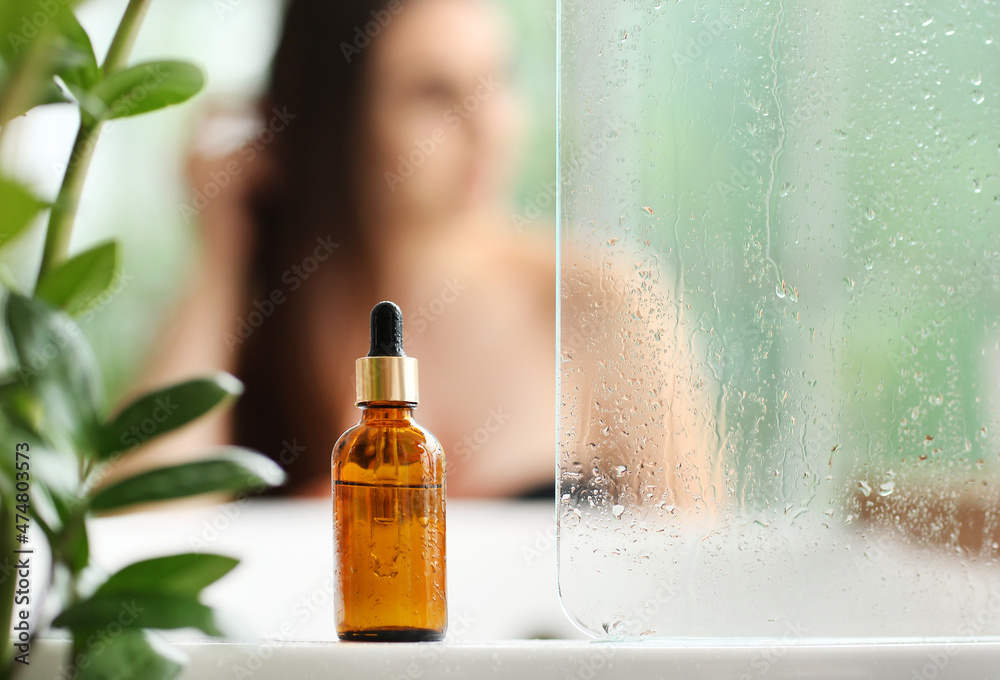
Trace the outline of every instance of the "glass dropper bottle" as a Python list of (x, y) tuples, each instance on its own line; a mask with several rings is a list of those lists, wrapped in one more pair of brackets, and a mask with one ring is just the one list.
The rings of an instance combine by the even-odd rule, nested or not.
[(357, 404), (363, 410), (360, 422), (340, 437), (332, 454), (332, 483), (334, 514), (335, 611), (337, 634), (342, 641), (430, 641), (443, 639), (447, 625), (445, 530), (445, 456), (435, 437), (413, 420), (413, 412), (419, 401), (417, 361), (403, 352), (402, 312), (393, 302), (381, 302), (371, 312), (371, 348), (368, 356), (356, 360)]

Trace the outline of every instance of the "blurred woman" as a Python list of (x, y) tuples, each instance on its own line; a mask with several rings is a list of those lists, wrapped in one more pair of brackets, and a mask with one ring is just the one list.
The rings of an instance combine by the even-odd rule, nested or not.
[(150, 381), (158, 383), (215, 369), (233, 371), (247, 389), (232, 413), (203, 422), (160, 448), (180, 451), (212, 443), (234, 443), (255, 448), (277, 459), (289, 472), (288, 494), (327, 496), (332, 443), (360, 417), (354, 405), (354, 359), (367, 354), (368, 312), (377, 301), (392, 299), (404, 309), (406, 352), (420, 360), (421, 399), (417, 419), (440, 438), (448, 457), (449, 492), (460, 495), (553, 495), (555, 402), (555, 238), (521, 233), (512, 225), (508, 200), (517, 160), (523, 114), (510, 80), (512, 42), (504, 16), (488, 0), (291, 0), (261, 110), (270, 133), (259, 136), (254, 152), (193, 161), (191, 175), (195, 192), (226, 173), (226, 187), (201, 210), (204, 257), (192, 295), (169, 330)]

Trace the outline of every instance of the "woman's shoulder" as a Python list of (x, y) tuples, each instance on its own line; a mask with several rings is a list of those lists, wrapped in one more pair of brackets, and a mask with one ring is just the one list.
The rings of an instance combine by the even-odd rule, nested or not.
[(516, 275), (555, 281), (557, 258), (556, 233), (554, 227), (541, 226), (522, 230), (509, 229), (497, 238), (491, 248), (493, 253), (497, 257)]

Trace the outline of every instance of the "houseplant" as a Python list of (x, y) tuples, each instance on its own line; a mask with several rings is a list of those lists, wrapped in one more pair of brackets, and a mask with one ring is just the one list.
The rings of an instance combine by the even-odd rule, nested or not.
[[(65, 103), (79, 109), (79, 128), (58, 194), (51, 201), (0, 171), (0, 250), (12, 244), (47, 212), (44, 246), (37, 279), (28, 291), (4, 285), (3, 320), (7, 359), (0, 391), (0, 561), (7, 559), (0, 586), (0, 679), (13, 675), (37, 630), (48, 624), (71, 631), (73, 641), (71, 668), (77, 678), (174, 678), (183, 670), (183, 656), (164, 643), (157, 630), (191, 627), (212, 635), (221, 635), (212, 610), (199, 601), (200, 590), (228, 573), (238, 562), (226, 556), (198, 553), (160, 557), (132, 564), (109, 576), (98, 575), (91, 564), (87, 534), (87, 518), (136, 505), (212, 492), (242, 492), (282, 483), (281, 469), (259, 453), (231, 447), (212, 452), (194, 462), (160, 468), (106, 484), (108, 468), (149, 440), (176, 429), (236, 397), (243, 388), (234, 377), (221, 373), (146, 394), (116, 411), (108, 407), (94, 354), (72, 316), (84, 313), (115, 279), (121, 251), (113, 240), (70, 255), (70, 238), (88, 167), (103, 125), (109, 120), (143, 114), (186, 101), (201, 89), (205, 80), (198, 66), (176, 60), (129, 64), (128, 56), (151, 0), (129, 0), (104, 60), (98, 61), (88, 35), (74, 16), (75, 2), (63, 0), (5, 0), (0, 7), (0, 149), (8, 135), (10, 121), (40, 106)], [(16, 553), (43, 538), (51, 554), (51, 566), (45, 575), (33, 568), (30, 592), (18, 592), (17, 559), (39, 559), (34, 553)], [(14, 639), (7, 638), (14, 623)]]

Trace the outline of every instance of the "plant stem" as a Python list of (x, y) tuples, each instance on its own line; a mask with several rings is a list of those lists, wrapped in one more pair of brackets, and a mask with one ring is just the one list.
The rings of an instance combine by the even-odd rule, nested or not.
[(139, 29), (149, 7), (151, 0), (130, 0), (110, 46), (102, 66), (103, 76), (107, 76), (123, 67), (131, 51)]
[(10, 77), (0, 97), (0, 121), (7, 121), (29, 107), (29, 102), (33, 101), (43, 81), (40, 76), (44, 71), (46, 62), (50, 55), (50, 47), (52, 40), (52, 29), (46, 26), (30, 45), (29, 50), (19, 65), (10, 73)]
[(59, 263), (66, 256), (84, 182), (92, 157), (101, 126), (99, 122), (90, 122), (82, 119), (74, 142), (64, 177), (55, 202), (50, 212), (39, 275), (39, 281)]
[[(64, 177), (49, 217), (38, 279), (39, 281), (55, 267), (67, 254), (81, 194), (102, 124), (83, 114), (81, 109), (81, 122), (72, 148)], [(152, 0), (130, 0), (110, 45), (102, 67), (104, 78), (123, 68), (131, 51), (143, 19)]]

